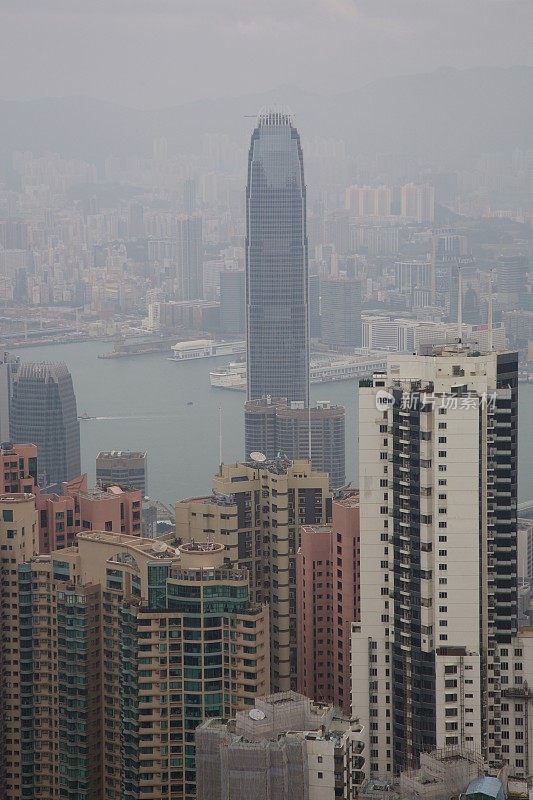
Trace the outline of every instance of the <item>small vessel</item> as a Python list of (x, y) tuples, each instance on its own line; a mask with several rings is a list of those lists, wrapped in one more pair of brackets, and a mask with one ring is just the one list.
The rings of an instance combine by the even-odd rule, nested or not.
[(87, 420), (96, 419), (96, 417), (94, 416), (89, 415), (85, 410), (81, 415), (78, 416), (78, 420), (87, 421)]
[(193, 401), (188, 401), (187, 404), (187, 406), (192, 406), (194, 405)]

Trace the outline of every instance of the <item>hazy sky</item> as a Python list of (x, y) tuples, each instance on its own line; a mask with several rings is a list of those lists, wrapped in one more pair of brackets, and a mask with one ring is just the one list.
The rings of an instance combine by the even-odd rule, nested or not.
[(530, 63), (533, 0), (0, 0), (0, 98), (13, 99), (82, 94), (140, 107), (159, 107), (207, 97), (234, 95), (290, 84), (304, 89), (326, 93), (342, 91), (383, 76), (428, 71), (443, 66), (513, 65)]

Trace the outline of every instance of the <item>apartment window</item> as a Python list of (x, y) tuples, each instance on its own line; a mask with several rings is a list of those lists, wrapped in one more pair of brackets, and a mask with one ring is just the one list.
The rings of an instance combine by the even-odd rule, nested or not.
[(445, 535), (439, 535), (438, 540), (440, 542), (447, 542), (447, 536)]
[(439, 479), (438, 482), (438, 486), (446, 486), (447, 484), (447, 479)]
[(380, 487), (387, 487), (388, 483), (387, 479), (381, 478), (380, 481)]
[(441, 472), (443, 472), (447, 469), (445, 464), (439, 464), (438, 469)]
[(447, 606), (439, 606), (439, 612), (442, 613), (447, 613)]
[(317, 775), (318, 779), (323, 779), (323, 772), (318, 772)]
[(439, 436), (438, 439), (438, 443), (444, 444), (447, 443), (447, 437), (445, 436)]
[(457, 674), (458, 669), (456, 665), (445, 665), (444, 669), (444, 673), (447, 674)]
[(439, 507), (438, 509), (438, 513), (441, 514), (447, 514), (447, 508), (445, 507)]
[(439, 407), (438, 413), (440, 414), (438, 415), (444, 415), (447, 413), (447, 409), (443, 407)]
[(447, 423), (445, 422), (439, 422), (438, 424), (438, 428), (442, 430), (447, 428)]
[(442, 591), (440, 592), (439, 593), (439, 598), (442, 599), (447, 599), (448, 596), (446, 591)]
[(440, 550), (438, 551), (439, 557), (446, 557), (447, 555), (447, 550)]
[(438, 451), (438, 456), (441, 458), (446, 458), (447, 456), (447, 451), (445, 450), (442, 450)]
[(447, 528), (447, 522), (445, 521), (439, 521), (438, 526), (441, 529)]
[(447, 564), (439, 564), (439, 570), (442, 571), (447, 571)]
[(439, 622), (439, 626), (443, 627), (447, 627), (447, 620), (440, 620)]
[(387, 452), (382, 452), (384, 451), (380, 452), (380, 460), (387, 460)]

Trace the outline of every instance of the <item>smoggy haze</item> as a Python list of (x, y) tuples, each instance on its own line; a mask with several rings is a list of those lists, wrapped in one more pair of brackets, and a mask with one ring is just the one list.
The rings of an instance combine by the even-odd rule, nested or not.
[(0, 98), (20, 99), (83, 94), (139, 107), (155, 107), (198, 99), (267, 90), (286, 82), (310, 91), (332, 93), (346, 90), (381, 77), (427, 71), (450, 65), (461, 68), (483, 65), (507, 66), (530, 63), (532, 4), (526, 0), (286, 0), (77, 0), (0, 0)]

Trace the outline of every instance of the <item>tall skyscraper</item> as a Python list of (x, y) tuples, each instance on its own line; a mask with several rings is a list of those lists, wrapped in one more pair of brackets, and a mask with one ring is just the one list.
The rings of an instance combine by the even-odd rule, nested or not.
[(80, 432), (76, 402), (71, 375), (64, 363), (22, 363), (13, 382), (13, 389), (11, 415), (11, 438), (18, 443), (31, 443), (36, 445), (38, 449), (39, 482), (43, 485), (58, 484), (76, 477), (81, 473), (80, 454)]
[(362, 339), (361, 316), (362, 294), (362, 284), (360, 279), (336, 278), (321, 281), (321, 340), (330, 347), (334, 348), (345, 347), (360, 347)]
[(307, 407), (309, 400), (309, 363), (307, 299), (308, 295), (308, 261), (306, 223), (306, 190), (304, 181), (303, 158), (299, 134), (289, 114), (283, 111), (267, 110), (259, 114), (256, 128), (252, 135), (249, 153), (246, 201), (246, 290), (247, 312), (247, 392), (249, 400), (261, 398), (267, 395), (286, 398), (290, 401), (303, 401)]
[(372, 776), (387, 776), (417, 764), (421, 752), (456, 745), (480, 752), (492, 768), (508, 761), (516, 775), (529, 774), (533, 754), (525, 732), (533, 698), (528, 688), (533, 668), (532, 629), (518, 630), (517, 585), (517, 353), (508, 352), (480, 354), (464, 345), (437, 347), (429, 356), (389, 355), (387, 372), (376, 374), (360, 388), (359, 424), (361, 595), (361, 623), (354, 625), (352, 639), (352, 708), (368, 732), (369, 771)]
[(202, 218), (199, 214), (178, 216), (176, 223), (176, 263), (177, 293), (180, 300), (192, 300), (203, 299), (203, 255)]
[(220, 273), (220, 325), (222, 334), (239, 335), (245, 333), (246, 327), (245, 275), (244, 271), (236, 270), (222, 270)]
[(37, 515), (32, 494), (0, 496), (0, 537), (2, 570), (11, 576), (0, 588), (0, 633), (4, 642), (0, 667), (0, 700), (5, 711), (0, 718), (0, 759), (2, 766), (2, 797), (6, 800), (41, 797), (50, 800), (109, 800), (142, 798), (177, 800), (196, 797), (194, 730), (207, 717), (227, 717), (254, 704), (256, 697), (269, 693), (268, 608), (250, 602), (247, 570), (233, 570), (224, 563), (224, 546), (211, 543), (184, 543), (178, 550), (159, 541), (102, 532), (82, 532), (75, 546), (45, 556), (35, 555)]

